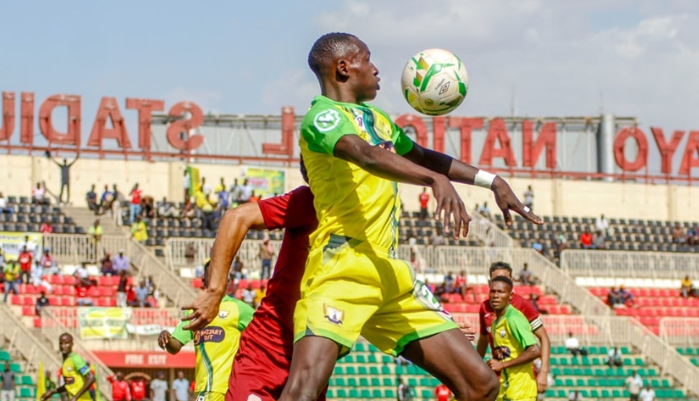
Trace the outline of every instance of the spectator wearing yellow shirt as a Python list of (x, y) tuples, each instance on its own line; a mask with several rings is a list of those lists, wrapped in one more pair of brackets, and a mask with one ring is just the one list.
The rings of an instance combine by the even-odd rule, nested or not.
[(266, 287), (262, 284), (259, 289), (256, 292), (254, 300), (254, 307), (257, 308), (261, 303), (266, 294)]
[(18, 281), (20, 274), (21, 269), (19, 265), (16, 260), (8, 260), (3, 268), (5, 289), (4, 290), (4, 297), (3, 302), (6, 303), (8, 295), (11, 291), (16, 295), (18, 295)]
[(692, 296), (697, 296), (697, 290), (694, 288), (693, 283), (690, 279), (688, 275), (681, 281), (681, 286), (680, 290), (682, 297), (686, 299)]
[(140, 215), (137, 215), (134, 221), (131, 226), (131, 232), (132, 238), (141, 243), (143, 243), (148, 240), (148, 234), (146, 224), (142, 220)]

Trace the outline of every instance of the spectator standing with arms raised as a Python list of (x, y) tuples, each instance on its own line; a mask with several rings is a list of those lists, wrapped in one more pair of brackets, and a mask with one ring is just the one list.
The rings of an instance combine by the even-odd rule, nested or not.
[(271, 273), (272, 259), (275, 255), (275, 251), (270, 241), (269, 237), (265, 236), (262, 243), (259, 246), (259, 256), (261, 260), (261, 279), (268, 279)]
[(63, 197), (64, 189), (66, 192), (66, 199), (65, 204), (68, 204), (70, 201), (70, 168), (76, 163), (80, 156), (78, 153), (76, 157), (69, 165), (66, 159), (64, 159), (62, 164), (52, 159), (53, 162), (60, 168), (61, 174), (60, 188), (58, 200), (59, 204), (63, 203)]

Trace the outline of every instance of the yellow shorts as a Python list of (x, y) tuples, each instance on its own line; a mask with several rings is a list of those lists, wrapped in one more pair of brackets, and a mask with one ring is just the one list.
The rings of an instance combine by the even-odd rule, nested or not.
[(217, 392), (198, 392), (196, 397), (196, 401), (225, 401), (226, 394)]
[(394, 355), (400, 354), (405, 346), (412, 341), (452, 329), (457, 328), (449, 313), (444, 310), (436, 298), (423, 283), (416, 281), (412, 266), (406, 261), (389, 258), (385, 251), (381, 253), (364, 242), (337, 236), (331, 236), (324, 247), (311, 250), (301, 286), (301, 298), (296, 307), (294, 317), (295, 342), (306, 336), (319, 336), (331, 339), (343, 347), (341, 354), (347, 353), (360, 334), (382, 351)]

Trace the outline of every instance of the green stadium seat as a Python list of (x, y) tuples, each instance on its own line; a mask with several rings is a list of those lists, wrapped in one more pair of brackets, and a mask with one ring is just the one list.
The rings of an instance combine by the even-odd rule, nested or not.
[(349, 398), (360, 398), (360, 393), (358, 389), (357, 389), (354, 388), (349, 390)]
[(589, 397), (589, 394), (587, 390), (583, 389), (584, 390), (580, 390), (580, 394), (584, 397)]
[(10, 364), (10, 370), (15, 373), (22, 373), (21, 365), (20, 364), (15, 362)]
[(336, 390), (336, 392), (335, 396), (339, 398), (347, 398), (347, 392), (345, 389), (341, 388), (340, 388)]
[(373, 344), (369, 343), (368, 348), (369, 352), (374, 353), (379, 352), (378, 348), (376, 348)]
[(366, 377), (360, 377), (359, 380), (359, 386), (362, 387), (369, 387), (369, 379)]
[(347, 379), (347, 386), (352, 387), (357, 387), (358, 385), (357, 378), (355, 377), (351, 377)]
[(380, 389), (373, 389), (371, 394), (372, 396), (372, 398), (381, 398), (383, 397), (382, 393)]
[(599, 354), (607, 355), (609, 351), (607, 347), (606, 346), (602, 346), (600, 347), (599, 348)]
[(423, 389), (421, 393), (421, 397), (425, 399), (433, 399), (434, 396), (431, 390), (427, 389)]
[(412, 378), (412, 377), (408, 379), (408, 384), (412, 387), (414, 388), (418, 386), (418, 382), (416, 378)]
[(579, 387), (586, 386), (586, 382), (585, 379), (579, 378), (577, 378), (575, 383), (576, 383), (575, 385)]
[(556, 390), (556, 397), (561, 398), (567, 398), (568, 396), (568, 395), (565, 390), (561, 389), (557, 389), (559, 390)]
[(583, 375), (588, 376), (592, 376), (594, 375), (593, 370), (592, 368), (583, 368)]
[(387, 377), (382, 378), (383, 386), (387, 386), (390, 387), (394, 385), (394, 383), (392, 379)]
[(404, 368), (403, 366), (396, 366), (395, 369), (395, 374), (399, 376), (404, 374), (405, 373)]
[(587, 386), (591, 387), (595, 387), (598, 386), (598, 380), (594, 378), (589, 378), (585, 380)]
[(687, 352), (689, 352), (689, 349), (680, 347), (678, 349), (677, 347), (677, 352), (682, 355), (691, 355)]
[(0, 361), (9, 361), (11, 360), (11, 356), (9, 352), (5, 350), (0, 350)]
[(565, 379), (565, 386), (566, 386), (570, 387), (575, 386), (574, 380), (570, 378), (566, 378), (568, 379)]
[(344, 370), (342, 366), (337, 366), (337, 364), (334, 368), (333, 373), (335, 375), (342, 375), (344, 374)]
[(551, 389), (547, 389), (546, 394), (546, 398), (552, 398), (556, 396), (556, 394), (555, 390)]
[(34, 397), (35, 395), (34, 390), (36, 389), (23, 387), (19, 389), (19, 396), (23, 398), (27, 398)]
[(600, 393), (600, 395), (601, 397), (606, 399), (611, 397), (611, 392), (607, 389), (602, 389)]
[(600, 396), (600, 394), (598, 390), (597, 389), (593, 389), (591, 390), (590, 391), (590, 396), (593, 398), (599, 398)]
[(370, 390), (368, 389), (361, 389), (360, 393), (360, 397), (364, 399), (367, 399), (372, 397), (372, 394)]
[(364, 343), (358, 342), (356, 344), (355, 342), (354, 350), (357, 352), (366, 352), (366, 347)]
[(332, 389), (328, 389), (326, 393), (326, 397), (327, 399), (331, 399), (335, 397), (335, 394), (333, 390)]
[(369, 374), (373, 376), (378, 376), (379, 374), (379, 368), (376, 366), (370, 366), (369, 369)]
[(367, 358), (368, 363), (373, 364), (379, 363), (377, 358), (374, 354), (370, 354)]
[(340, 359), (339, 363), (346, 363), (350, 364), (355, 362), (355, 358), (353, 354), (349, 354), (347, 355), (341, 359)]
[[(556, 378), (555, 380), (555, 384), (553, 384), (557, 387), (560, 387), (565, 385), (563, 379)], [(552, 395), (551, 397), (553, 397)]]
[(385, 389), (384, 392), (384, 398), (388, 398), (395, 399), (396, 397), (396, 395), (393, 389)]
[(392, 374), (391, 370), (389, 366), (384, 365), (384, 366), (381, 367), (381, 374), (383, 375), (387, 375)]
[(551, 348), (551, 354), (564, 354), (568, 353), (567, 349), (563, 346), (554, 346), (552, 347)]
[(381, 386), (381, 382), (379, 378), (377, 377), (371, 377), (371, 386), (374, 387), (379, 387)]
[(620, 398), (622, 396), (622, 392), (621, 391), (617, 389), (613, 389), (612, 392), (611, 396), (615, 398)]
[(384, 364), (390, 364), (394, 362), (393, 357), (384, 354), (384, 355), (381, 356), (381, 363)]
[(345, 387), (346, 385), (346, 381), (344, 377), (338, 377), (340, 378), (336, 378), (336, 385), (339, 387)]
[(364, 364), (366, 363), (366, 358), (365, 356), (360, 354), (355, 356), (355, 363)]
[(360, 375), (368, 375), (368, 371), (367, 366), (359, 366), (357, 369), (357, 374)]
[(590, 346), (587, 350), (589, 355), (594, 355), (599, 354), (599, 347), (595, 346)]
[(346, 368), (345, 366), (345, 374), (348, 375), (356, 375), (357, 373), (355, 367), (351, 366), (347, 366)]
[(622, 354), (629, 354), (631, 353), (628, 347), (624, 346), (622, 346), (621, 349)]
[(34, 385), (32, 376), (28, 375), (22, 375), (21, 380), (22, 378), (21, 383), (23, 385), (27, 385), (31, 386)]

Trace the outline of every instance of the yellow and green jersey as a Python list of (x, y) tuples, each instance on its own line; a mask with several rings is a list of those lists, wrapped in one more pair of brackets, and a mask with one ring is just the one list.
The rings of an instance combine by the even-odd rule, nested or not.
[[(74, 397), (82, 388), (86, 381), (85, 377), (90, 373), (90, 369), (86, 362), (79, 354), (72, 352), (63, 362), (61, 372), (65, 385), (65, 389), (70, 397)], [(88, 390), (86, 391), (77, 400), (86, 401), (94, 401)]]
[(335, 102), (324, 96), (316, 96), (301, 125), (300, 146), (303, 166), (307, 172), (310, 187), (314, 195), (314, 203), (319, 223), (318, 228), (310, 239), (312, 248), (320, 247), (331, 234), (368, 242), (371, 246), (393, 258), (398, 242), (398, 221), (401, 205), (396, 183), (373, 175), (352, 163), (333, 156), (336, 143), (345, 135), (356, 135), (371, 145), (382, 147), (403, 156), (413, 148), (413, 143), (385, 112), (370, 105)]
[[(532, 331), (530, 324), (524, 315), (512, 305), (508, 305), (504, 315), (493, 322), (491, 329), (494, 348), (492, 353), (493, 357), (501, 361), (507, 361), (518, 357), (530, 346), (538, 343)], [(497, 400), (522, 400), (535, 399), (538, 392), (532, 362), (505, 369), (500, 374), (500, 392)]]
[(254, 310), (248, 305), (241, 301), (225, 295), (220, 305), (218, 316), (206, 327), (193, 333), (192, 331), (181, 329), (187, 322), (180, 322), (173, 332), (172, 336), (184, 345), (193, 340), (196, 354), (195, 380), (196, 384), (195, 392), (214, 392), (226, 394), (228, 387), (228, 383), (234, 358), (238, 348), (241, 331), (247, 327), (253, 316)]

